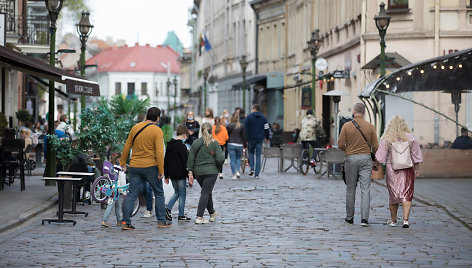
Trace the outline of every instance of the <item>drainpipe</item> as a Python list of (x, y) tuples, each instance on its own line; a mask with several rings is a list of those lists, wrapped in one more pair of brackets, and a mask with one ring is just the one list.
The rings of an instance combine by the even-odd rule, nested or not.
[(256, 32), (255, 41), (256, 39), (255, 46), (255, 63), (254, 61), (255, 67), (255, 74), (256, 74), (260, 73), (258, 71), (258, 38), (259, 28), (257, 23), (259, 19), (259, 13), (255, 10), (253, 6), (251, 5), (255, 13), (256, 17)]
[[(440, 9), (440, 0), (435, 0), (434, 5), (435, 9), (434, 20), (434, 49), (435, 57), (438, 57), (440, 54), (440, 47), (439, 43), (440, 39), (440, 13), (439, 15)], [(440, 124), (439, 123), (439, 118), (434, 117), (434, 123), (435, 121), (434, 127), (434, 142), (435, 144), (439, 144), (439, 135), (440, 131), (439, 128)], [(440, 91), (437, 91), (436, 95), (437, 103), (437, 110), (440, 111)]]

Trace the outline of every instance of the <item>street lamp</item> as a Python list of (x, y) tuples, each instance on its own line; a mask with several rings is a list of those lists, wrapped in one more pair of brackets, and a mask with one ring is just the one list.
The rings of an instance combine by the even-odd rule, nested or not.
[(177, 89), (177, 81), (178, 83), (176, 76), (175, 76), (173, 80), (174, 88), (175, 89), (174, 96), (174, 103), (173, 116), (174, 114), (173, 123), (173, 128), (176, 129), (176, 115), (177, 107), (176, 103)]
[[(86, 43), (90, 34), (91, 34), (92, 30), (94, 26), (90, 24), (89, 17), (90, 13), (86, 11), (82, 12), (82, 16), (80, 22), (76, 25), (79, 36), (81, 43), (80, 67), (80, 72), (82, 77), (85, 77), (85, 59)], [(84, 111), (86, 106), (85, 103), (85, 95), (81, 95), (81, 110)]]
[(171, 82), (169, 78), (169, 76), (166, 83), (167, 89), (167, 115), (170, 116), (169, 114), (170, 110), (170, 92), (169, 94), (170, 90)]
[[(379, 6), (380, 7), (379, 14), (374, 17), (375, 23), (380, 35), (380, 46), (381, 50), (380, 57), (380, 77), (384, 77), (386, 73), (385, 66), (385, 39), (386, 31), (389, 25), (391, 17), (386, 14), (385, 9), (385, 5), (383, 1)], [(385, 106), (381, 107), (380, 124), (380, 136), (382, 135), (384, 130), (385, 124)], [(380, 98), (385, 105), (385, 95), (381, 95)]]
[(311, 33), (311, 38), (308, 42), (307, 40), (308, 48), (309, 48), (312, 59), (312, 99), (311, 107), (315, 115), (316, 115), (316, 98), (315, 94), (316, 78), (316, 68), (315, 64), (316, 60), (316, 56), (321, 46), (323, 41), (319, 34), (319, 29), (317, 29)]
[[(58, 16), (63, 4), (63, 0), (45, 0), (45, 4), (48, 11), (51, 23), (50, 24), (50, 55), (49, 62), (51, 66), (55, 66), (55, 56), (56, 23)], [(56, 153), (52, 146), (51, 140), (49, 137), (47, 140), (46, 165), (45, 172), (45, 176), (50, 177), (55, 177), (56, 173)], [(48, 126), (48, 134), (52, 136), (55, 132), (54, 127), (55, 91), (55, 83), (52, 79), (49, 82), (49, 103)], [(54, 185), (55, 183), (51, 184), (46, 181), (46, 185)]]
[(246, 93), (246, 69), (248, 65), (248, 63), (246, 60), (246, 55), (242, 55), (241, 60), (240, 58), (240, 63), (242, 71), (243, 79), (242, 84), (243, 94), (242, 98), (243, 96), (242, 102), (243, 102), (242, 106), (245, 112), (246, 109), (245, 107), (246, 101), (246, 97), (245, 99)]
[(385, 5), (383, 1), (379, 6), (380, 7), (379, 14), (374, 17), (375, 23), (380, 35), (380, 45), (381, 49), (380, 58), (380, 77), (382, 77), (386, 74), (385, 67), (385, 39), (386, 31), (389, 25), (391, 17), (386, 14), (385, 9)]
[(207, 81), (209, 74), (207, 69), (205, 69), (203, 73), (204, 83), (204, 111), (207, 107)]

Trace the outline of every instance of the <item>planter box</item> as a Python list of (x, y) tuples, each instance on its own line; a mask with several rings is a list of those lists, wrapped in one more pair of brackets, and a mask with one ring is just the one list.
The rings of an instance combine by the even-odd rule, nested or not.
[(446, 149), (422, 149), (423, 157), (423, 163), (420, 164), (420, 177), (441, 178), (454, 178), (465, 177), (472, 178), (472, 150)]

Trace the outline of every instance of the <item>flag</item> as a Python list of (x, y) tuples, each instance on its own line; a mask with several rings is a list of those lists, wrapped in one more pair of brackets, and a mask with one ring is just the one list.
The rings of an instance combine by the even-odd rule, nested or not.
[(208, 51), (212, 49), (212, 48), (207, 38), (206, 34), (204, 34), (204, 45), (205, 51)]

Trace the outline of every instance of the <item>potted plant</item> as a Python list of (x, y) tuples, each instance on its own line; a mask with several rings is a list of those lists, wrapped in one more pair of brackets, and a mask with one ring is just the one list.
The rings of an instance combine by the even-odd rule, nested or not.
[(16, 113), (17, 118), (19, 121), (20, 122), (24, 123), (31, 122), (32, 118), (32, 116), (29, 112), (28, 110), (24, 109), (20, 110), (19, 109)]

